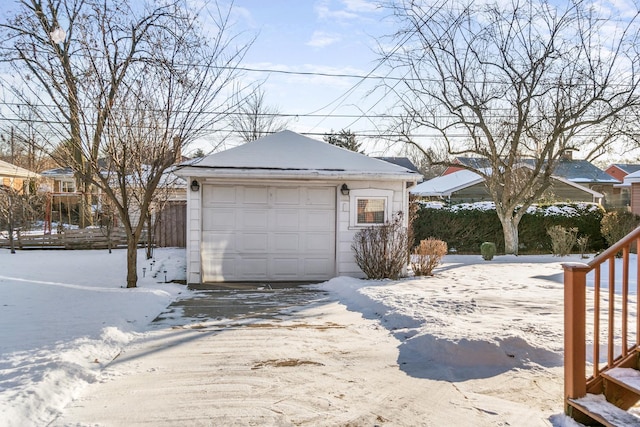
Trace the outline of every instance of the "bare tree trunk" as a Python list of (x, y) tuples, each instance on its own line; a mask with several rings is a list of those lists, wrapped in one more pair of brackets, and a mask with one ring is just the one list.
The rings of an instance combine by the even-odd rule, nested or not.
[(8, 222), (8, 234), (10, 246), (10, 251), (11, 255), (16, 253), (15, 248), (14, 236), (13, 215), (13, 205), (11, 197), (13, 196), (9, 195), (9, 199)]
[(149, 211), (146, 217), (147, 233), (146, 257), (146, 259), (150, 259), (153, 258), (153, 245), (155, 237), (155, 233), (153, 233), (153, 225), (152, 216)]
[(137, 247), (138, 239), (133, 236), (128, 236), (127, 243), (127, 288), (135, 288), (137, 283)]
[(505, 250), (505, 254), (509, 254), (518, 255), (519, 244), (519, 240), (518, 229), (520, 218), (513, 215), (507, 215), (498, 211), (498, 216), (502, 226), (504, 237)]

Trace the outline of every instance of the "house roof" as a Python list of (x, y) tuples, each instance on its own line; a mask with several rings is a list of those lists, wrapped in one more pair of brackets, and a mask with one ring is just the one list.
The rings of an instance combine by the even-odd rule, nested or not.
[(39, 174), (4, 161), (0, 160), (0, 176), (4, 177), (17, 178), (39, 178)]
[[(586, 160), (578, 160), (560, 159), (557, 164), (553, 172), (554, 177), (561, 177), (575, 183), (587, 183), (610, 184), (616, 184), (620, 182), (605, 172)], [(490, 167), (488, 159), (480, 158), (458, 157), (455, 161), (461, 164), (476, 169), (485, 169)], [(521, 163), (533, 166), (535, 159), (522, 159)]]
[[(479, 174), (466, 170), (461, 170), (449, 174), (428, 180), (412, 188), (409, 193), (419, 196), (428, 197), (449, 197), (455, 192), (482, 182), (484, 182), (484, 178)], [(554, 175), (552, 178), (567, 184), (592, 195), (598, 199), (604, 195), (587, 187), (585, 187), (563, 177)], [(640, 182), (640, 172), (638, 176)]]
[(285, 130), (233, 148), (182, 164), (176, 172), (181, 176), (252, 177), (308, 177), (312, 175), (320, 177), (334, 177), (380, 179), (400, 179), (417, 180), (421, 175), (407, 168), (345, 149), (289, 131)]
[(619, 183), (619, 181), (586, 160), (571, 160), (561, 159), (558, 163), (554, 171), (553, 175), (565, 178), (575, 183), (603, 183), (614, 184)]
[(614, 166), (626, 173), (629, 174), (639, 171), (640, 171), (640, 164), (613, 164), (610, 166)]
[(420, 173), (418, 169), (409, 158), (405, 157), (374, 157), (377, 159), (381, 160), (404, 167), (417, 173)]
[(637, 171), (632, 173), (630, 173), (624, 177), (624, 184), (620, 186), (627, 186), (633, 184), (631, 183), (636, 183), (640, 182), (640, 170)]
[(455, 192), (479, 183), (483, 182), (484, 178), (479, 174), (466, 170), (461, 170), (456, 172), (434, 178), (421, 183), (411, 189), (410, 193), (418, 196), (431, 197), (449, 197)]
[(50, 178), (74, 178), (74, 171), (69, 167), (65, 167), (63, 168), (58, 168), (46, 170), (41, 172), (40, 175)]

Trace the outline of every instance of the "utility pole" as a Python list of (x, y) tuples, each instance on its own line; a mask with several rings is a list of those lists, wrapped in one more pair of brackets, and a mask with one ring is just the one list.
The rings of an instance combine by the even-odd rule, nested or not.
[(11, 164), (14, 164), (15, 166), (15, 145), (14, 132), (14, 128), (12, 125), (10, 135), (10, 146), (11, 160)]

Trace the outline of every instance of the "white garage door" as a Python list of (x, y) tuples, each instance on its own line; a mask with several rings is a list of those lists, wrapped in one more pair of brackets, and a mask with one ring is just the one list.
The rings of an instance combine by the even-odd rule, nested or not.
[(284, 281), (325, 280), (333, 277), (335, 269), (335, 206), (336, 192), (335, 187), (303, 187), (231, 185), (203, 185), (202, 225), (203, 229), (201, 253), (203, 282), (228, 281)]

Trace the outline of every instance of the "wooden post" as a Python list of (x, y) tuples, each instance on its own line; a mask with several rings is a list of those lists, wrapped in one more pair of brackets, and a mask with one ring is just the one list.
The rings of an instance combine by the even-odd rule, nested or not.
[[(586, 396), (586, 275), (590, 268), (587, 264), (579, 263), (566, 263), (562, 265), (564, 272), (564, 332), (565, 336), (564, 365), (564, 375), (565, 379), (564, 388), (565, 399), (577, 398)], [(565, 401), (565, 412), (568, 413), (569, 408)]]

